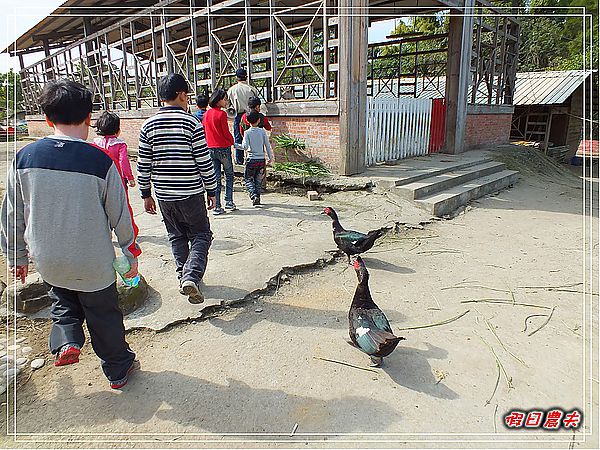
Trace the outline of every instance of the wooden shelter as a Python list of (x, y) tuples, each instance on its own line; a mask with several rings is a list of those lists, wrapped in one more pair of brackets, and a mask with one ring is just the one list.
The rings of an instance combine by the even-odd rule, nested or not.
[[(42, 126), (40, 109), (36, 99), (44, 83), (53, 78), (66, 77), (80, 81), (93, 91), (95, 110), (117, 110), (133, 131), (126, 137), (135, 148), (135, 128), (161, 105), (157, 95), (157, 80), (168, 72), (180, 72), (187, 78), (194, 94), (208, 93), (217, 87), (227, 87), (235, 81), (234, 71), (242, 66), (248, 70), (250, 82), (258, 88), (276, 128), (306, 140), (312, 157), (320, 160), (344, 174), (360, 173), (364, 168), (367, 137), (367, 86), (369, 78), (368, 26), (375, 21), (450, 10), (450, 28), (439, 49), (446, 57), (437, 72), (446, 74), (445, 152), (454, 153), (464, 152), (469, 98), (484, 91), (487, 109), (479, 105), (479, 114), (511, 113), (518, 44), (519, 25), (515, 19), (482, 0), (108, 0), (68, 0), (57, 10), (19, 38), (5, 50), (21, 60), (21, 79), (31, 130), (35, 130), (36, 121)], [(33, 64), (25, 66), (23, 55), (42, 51), (44, 56)], [(409, 74), (398, 73), (399, 79)]]
[[(578, 70), (566, 71), (527, 72), (517, 73), (514, 104), (515, 108), (511, 131), (511, 138), (516, 139), (539, 142), (542, 149), (547, 152), (552, 148), (564, 148), (564, 156), (567, 160), (576, 153), (583, 138), (583, 127), (584, 116), (588, 119), (598, 112), (598, 100), (596, 95), (590, 95), (593, 91), (597, 91), (598, 80), (597, 72)], [(591, 123), (588, 123), (588, 131)]]

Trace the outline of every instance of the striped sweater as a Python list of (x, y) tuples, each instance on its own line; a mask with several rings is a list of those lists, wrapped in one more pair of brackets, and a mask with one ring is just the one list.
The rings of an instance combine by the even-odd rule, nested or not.
[(153, 185), (157, 199), (161, 201), (174, 201), (181, 200), (206, 191), (208, 196), (214, 196), (216, 187), (216, 179), (212, 162), (206, 143), (203, 127), (196, 118), (179, 107), (169, 106), (160, 109), (156, 115), (146, 120), (140, 130), (138, 159), (137, 163), (138, 181), (143, 199), (151, 196), (151, 184)]

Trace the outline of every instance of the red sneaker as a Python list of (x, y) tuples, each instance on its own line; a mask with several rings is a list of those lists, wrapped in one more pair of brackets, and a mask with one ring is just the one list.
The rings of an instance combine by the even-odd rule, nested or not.
[(69, 344), (65, 344), (60, 350), (57, 355), (55, 359), (54, 366), (62, 366), (77, 363), (79, 362), (80, 349), (77, 345)]
[(120, 389), (126, 385), (128, 381), (130, 375), (135, 371), (140, 369), (141, 365), (139, 361), (138, 360), (134, 360), (131, 365), (126, 374), (125, 377), (119, 380), (114, 381), (110, 381), (110, 387), (113, 389)]

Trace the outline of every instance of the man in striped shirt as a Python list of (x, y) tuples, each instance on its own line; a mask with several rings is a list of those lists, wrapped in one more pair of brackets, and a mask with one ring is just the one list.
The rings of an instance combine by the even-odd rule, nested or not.
[[(179, 74), (170, 74), (160, 80), (158, 87), (159, 97), (165, 104), (156, 115), (145, 121), (140, 130), (138, 164), (138, 181), (146, 212), (156, 215), (156, 204), (151, 193), (151, 184), (154, 189), (172, 248), (182, 295), (187, 295), (190, 303), (202, 303), (204, 299), (199, 286), (205, 272), (212, 238), (207, 210), (215, 207), (216, 176), (205, 140), (203, 127), (197, 119), (187, 112), (189, 87), (187, 81)], [(204, 192), (207, 196), (205, 206)]]

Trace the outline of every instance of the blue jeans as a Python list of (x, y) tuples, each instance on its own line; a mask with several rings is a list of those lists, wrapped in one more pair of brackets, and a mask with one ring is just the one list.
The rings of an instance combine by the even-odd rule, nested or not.
[(233, 202), (233, 191), (234, 175), (231, 151), (231, 147), (225, 148), (209, 148), (214, 168), (217, 181), (216, 194), (215, 192), (216, 200), (215, 208), (221, 208), (221, 202), (222, 180), (221, 182), (222, 171), (225, 175), (225, 202)]
[(260, 199), (262, 181), (264, 177), (265, 169), (265, 160), (247, 160), (245, 169), (244, 176), (245, 185), (251, 200)]
[[(234, 119), (234, 123), (233, 125), (234, 131), (233, 136), (234, 134), (234, 142), (237, 144), (241, 144), (243, 139), (240, 131), (240, 127), (241, 119), (244, 113), (238, 113)], [(244, 151), (242, 150), (236, 149), (236, 164), (244, 164)]]

